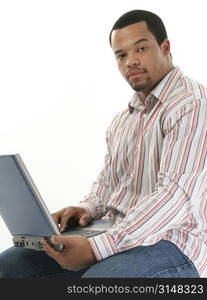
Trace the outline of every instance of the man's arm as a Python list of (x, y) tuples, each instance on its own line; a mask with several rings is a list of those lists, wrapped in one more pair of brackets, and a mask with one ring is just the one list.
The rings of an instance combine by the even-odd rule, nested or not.
[(98, 218), (102, 216), (107, 212), (106, 209), (107, 202), (109, 201), (111, 192), (110, 188), (110, 184), (111, 160), (111, 152), (109, 140), (110, 131), (110, 127), (109, 127), (106, 133), (107, 152), (105, 156), (105, 161), (104, 166), (99, 175), (96, 181), (93, 182), (90, 192), (78, 205), (79, 206), (89, 210), (93, 218)]

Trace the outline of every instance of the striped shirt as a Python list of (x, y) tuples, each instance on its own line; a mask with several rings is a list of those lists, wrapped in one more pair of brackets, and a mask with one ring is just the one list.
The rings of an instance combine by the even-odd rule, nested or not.
[(139, 97), (138, 93), (135, 93), (127, 109), (117, 115), (113, 120), (106, 133), (107, 151), (104, 168), (99, 175), (97, 181), (93, 183), (90, 193), (80, 202), (80, 206), (84, 207), (90, 210), (94, 218), (100, 218), (110, 212), (115, 220), (114, 225), (106, 232), (88, 239), (98, 262), (113, 255), (141, 245), (151, 245), (162, 239), (175, 243), (194, 263), (201, 277), (207, 277), (207, 149), (207, 89), (197, 82), (183, 75), (179, 67), (175, 67), (171, 72), (167, 74), (153, 90), (143, 103)]

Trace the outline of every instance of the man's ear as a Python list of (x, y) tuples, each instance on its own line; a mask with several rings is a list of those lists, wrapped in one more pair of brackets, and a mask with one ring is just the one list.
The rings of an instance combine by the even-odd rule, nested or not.
[(162, 43), (160, 47), (164, 55), (167, 56), (170, 52), (170, 41), (167, 39), (165, 39)]

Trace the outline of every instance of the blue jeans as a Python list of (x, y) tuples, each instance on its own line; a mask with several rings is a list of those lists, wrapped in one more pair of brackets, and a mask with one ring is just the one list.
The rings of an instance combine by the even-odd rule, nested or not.
[(54, 260), (47, 255), (42, 251), (38, 251), (13, 247), (6, 250), (0, 254), (0, 278), (35, 278), (44, 277), (50, 278), (54, 277), (59, 278), (131, 278), (186, 278), (200, 277), (192, 261), (178, 249), (176, 245), (171, 242), (164, 240), (159, 241), (159, 242), (149, 246), (140, 246), (117, 254), (97, 263), (90, 267), (76, 271), (69, 271), (64, 269)]

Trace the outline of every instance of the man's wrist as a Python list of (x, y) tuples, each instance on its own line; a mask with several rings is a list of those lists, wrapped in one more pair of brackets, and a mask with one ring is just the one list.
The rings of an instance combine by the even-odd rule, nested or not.
[(80, 202), (78, 206), (82, 208), (86, 209), (93, 219), (94, 217), (95, 219), (96, 213), (96, 211), (93, 205), (87, 202)]

